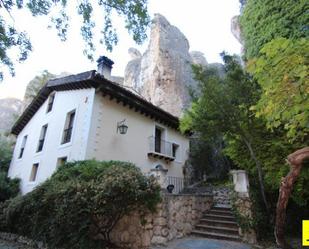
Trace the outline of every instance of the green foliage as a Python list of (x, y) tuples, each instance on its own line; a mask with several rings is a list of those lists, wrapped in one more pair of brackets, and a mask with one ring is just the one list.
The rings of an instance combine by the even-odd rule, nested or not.
[[(251, 76), (244, 71), (238, 61), (237, 57), (230, 56), (223, 54), (223, 58), (225, 62), (224, 69), (227, 75), (223, 76), (216, 68), (211, 68), (204, 70), (200, 67), (196, 66), (193, 67), (196, 79), (199, 83), (200, 93), (200, 97), (192, 103), (191, 108), (185, 114), (181, 121), (181, 130), (184, 131), (190, 129), (196, 132), (202, 141), (206, 144), (213, 145), (221, 141), (222, 144), (230, 139), (251, 140), (252, 134), (252, 127), (256, 126), (256, 123), (261, 123), (254, 117), (254, 113), (249, 108), (256, 103), (259, 95), (259, 88), (256, 82), (251, 79)], [(204, 154), (207, 150), (207, 146), (200, 149), (205, 149)]]
[[(101, 9), (104, 17), (101, 34), (104, 37), (99, 41), (105, 44), (106, 49), (110, 51), (117, 44), (118, 40), (117, 32), (113, 26), (112, 17), (115, 13), (124, 18), (126, 28), (132, 36), (135, 42), (140, 44), (146, 39), (146, 30), (150, 22), (147, 7), (147, 0), (100, 0), (96, 3), (89, 0), (74, 1), (60, 0), (29, 0), (23, 1), (3, 0), (0, 5), (10, 14), (17, 13), (21, 9), (28, 9), (34, 17), (41, 16), (49, 16), (51, 23), (49, 28), (55, 28), (59, 37), (64, 42), (67, 38), (67, 34), (70, 27), (70, 23), (69, 8), (76, 7), (78, 15), (82, 17), (82, 23), (80, 28), (82, 37), (85, 42), (84, 54), (92, 61), (95, 48), (93, 41), (94, 37), (95, 18), (93, 8)], [(12, 48), (17, 47), (20, 52), (18, 56), (18, 61), (25, 61), (32, 49), (30, 39), (25, 31), (20, 32), (4, 18), (0, 16), (0, 62), (2, 66), (7, 66), (11, 74), (15, 75), (14, 68), (13, 57), (10, 55)], [(3, 72), (0, 72), (0, 80), (3, 80)]]
[(248, 231), (251, 229), (255, 229), (257, 225), (255, 219), (251, 217), (244, 215), (240, 213), (236, 204), (238, 197), (237, 198), (237, 193), (234, 191), (233, 190), (230, 194), (230, 199), (232, 207), (233, 214), (235, 215), (236, 221), (239, 226), (242, 230), (243, 231)]
[(300, 139), (304, 141), (309, 134), (309, 61), (308, 57), (309, 51), (309, 43), (308, 39), (291, 40), (283, 38), (279, 38), (273, 40), (265, 45), (261, 50), (260, 55), (257, 59), (251, 61), (248, 66), (249, 70), (258, 81), (263, 91), (260, 99), (254, 109), (257, 111), (257, 116), (261, 116), (265, 117), (269, 128), (274, 129), (283, 126), (287, 133), (288, 138), (292, 140)]
[(309, 32), (308, 26), (309, 20), (308, 9), (309, 11), (309, 3), (305, 0), (287, 0), (283, 1), (263, 0), (247, 0), (244, 6), (240, 19), (242, 34), (244, 40), (245, 50), (245, 57), (248, 59), (259, 56), (260, 51), (264, 45), (274, 39), (279, 37), (296, 39), (301, 38), (308, 38)]
[[(281, 180), (289, 171), (289, 167), (285, 161), (287, 155), (304, 145), (300, 142), (290, 143), (285, 137), (285, 133), (282, 129), (275, 132), (271, 132), (262, 126), (256, 126), (251, 128), (255, 130), (253, 142), (253, 146), (256, 150), (256, 155), (261, 163), (263, 168), (265, 187), (266, 191), (271, 198), (269, 198), (271, 206), (275, 207), (277, 199), (272, 197), (272, 196), (277, 194), (279, 189)], [(229, 139), (228, 143), (224, 151), (227, 156), (237, 165), (246, 170), (252, 178), (256, 179), (257, 175), (255, 164), (252, 161), (249, 153), (246, 147), (240, 139)], [(307, 168), (308, 166), (308, 162), (304, 167), (294, 187), (291, 198), (299, 207), (305, 207), (309, 205), (309, 172)]]
[(207, 182), (209, 182), (209, 178), (213, 179), (218, 180), (226, 179), (228, 172), (230, 168), (230, 162), (223, 153), (223, 142), (222, 138), (218, 138), (218, 140), (211, 142), (202, 140), (198, 138), (191, 139), (190, 148), (190, 164), (192, 165), (194, 172), (193, 171), (194, 180), (197, 181), (202, 180), (205, 174), (207, 177)]
[(0, 203), (5, 201), (18, 195), (20, 191), (19, 188), (20, 180), (18, 179), (11, 179), (7, 177), (7, 172), (0, 171)]
[(139, 211), (143, 214), (148, 211), (154, 211), (157, 204), (160, 200), (160, 188), (153, 178), (147, 178), (141, 173), (140, 169), (129, 163), (114, 161), (104, 162), (87, 161), (63, 164), (52, 177), (27, 195), (13, 199), (5, 204), (0, 220), (0, 228), (47, 243), (50, 248), (103, 248), (109, 243), (109, 233), (120, 218), (132, 211)]
[(18, 179), (11, 179), (7, 177), (9, 167), (12, 155), (13, 149), (13, 145), (11, 140), (5, 136), (0, 134), (0, 203), (14, 197), (19, 194), (19, 186), (20, 180)]
[(220, 72), (214, 68), (203, 70), (203, 68), (198, 66), (193, 66), (193, 70), (195, 75), (195, 79), (199, 82), (199, 86), (201, 94), (198, 100), (193, 103), (191, 108), (185, 113), (184, 117), (181, 121), (181, 130), (184, 131), (190, 128), (199, 133), (205, 140), (212, 141), (223, 135), (227, 135), (236, 136), (249, 130), (251, 123), (255, 120), (250, 109), (251, 106), (257, 101), (259, 94), (258, 86), (242, 68), (238, 61), (238, 58), (223, 54), (223, 58), (225, 62), (225, 67), (226, 75), (223, 77), (220, 76)]
[(7, 172), (9, 168), (10, 163), (13, 151), (13, 145), (12, 143), (7, 136), (0, 134), (0, 172)]

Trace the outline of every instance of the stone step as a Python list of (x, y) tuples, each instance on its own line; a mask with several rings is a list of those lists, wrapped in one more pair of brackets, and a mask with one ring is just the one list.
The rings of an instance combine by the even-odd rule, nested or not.
[(194, 235), (196, 235), (204, 237), (218, 239), (225, 240), (240, 241), (240, 237), (235, 235), (229, 235), (217, 233), (211, 232), (201, 231), (196, 229), (192, 231), (193, 236)]
[(224, 210), (211, 210), (207, 212), (208, 214), (219, 215), (229, 216), (233, 216), (233, 212), (232, 211)]
[(236, 222), (232, 221), (221, 221), (210, 219), (206, 219), (202, 218), (201, 220), (200, 218), (200, 222), (199, 224), (212, 226), (216, 226), (230, 228), (238, 228), (238, 226)]
[(231, 211), (231, 206), (229, 205), (216, 205), (212, 207), (211, 210), (220, 210), (223, 211), (221, 210)]
[(221, 226), (215, 226), (199, 224), (197, 225), (196, 226), (196, 230), (203, 231), (211, 232), (212, 233), (216, 233), (232, 235), (239, 235), (239, 233), (238, 228), (232, 228)]
[(218, 215), (210, 214), (207, 214), (203, 215), (204, 220), (205, 219), (209, 219), (221, 221), (235, 221), (235, 217), (234, 216)]

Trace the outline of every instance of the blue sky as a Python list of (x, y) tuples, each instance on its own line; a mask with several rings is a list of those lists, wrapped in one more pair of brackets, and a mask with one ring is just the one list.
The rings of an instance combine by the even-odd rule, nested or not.
[[(28, 60), (21, 64), (16, 64), (16, 76), (12, 77), (6, 73), (4, 81), (0, 85), (0, 98), (10, 97), (23, 98), (25, 88), (29, 81), (45, 69), (56, 75), (62, 72), (77, 73), (93, 69), (96, 69), (96, 63), (86, 59), (82, 52), (83, 48), (83, 42), (79, 34), (79, 25), (72, 25), (67, 42), (61, 42), (57, 36), (55, 30), (46, 29), (49, 23), (47, 18), (43, 17), (33, 18), (28, 11), (19, 11), (13, 14), (14, 18), (14, 23), (19, 30), (26, 30), (30, 36), (34, 49)], [(224, 50), (230, 53), (240, 54), (240, 45), (230, 32), (230, 22), (231, 18), (239, 13), (239, 0), (214, 0), (149, 0), (149, 10), (151, 17), (155, 13), (159, 13), (164, 15), (168, 19), (170, 23), (176, 26), (182, 31), (189, 41), (190, 45), (190, 50), (197, 50), (203, 52), (208, 62), (221, 62), (219, 54)], [(123, 76), (125, 67), (130, 58), (127, 51), (130, 47), (134, 47), (144, 52), (147, 47), (148, 41), (146, 40), (142, 46), (136, 45), (124, 28), (124, 22), (116, 16), (115, 21), (115, 26), (119, 33), (119, 43), (114, 49), (112, 53), (107, 53), (103, 46), (98, 44), (95, 59), (101, 55), (107, 55), (115, 62), (113, 70), (113, 75)], [(80, 21), (79, 17), (73, 14), (72, 18), (74, 24)], [(101, 17), (98, 11), (96, 22), (99, 27)], [(71, 13), (75, 13), (74, 8)]]

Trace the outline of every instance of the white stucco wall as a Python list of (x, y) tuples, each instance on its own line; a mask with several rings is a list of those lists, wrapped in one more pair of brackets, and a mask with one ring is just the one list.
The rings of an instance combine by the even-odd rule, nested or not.
[[(114, 100), (110, 100), (109, 97), (103, 97), (98, 92), (95, 97), (91, 125), (91, 129), (87, 148), (86, 159), (109, 160), (115, 160), (128, 161), (133, 163), (140, 167), (144, 173), (147, 173), (158, 164), (161, 164), (164, 168), (168, 169), (167, 176), (183, 177), (183, 172), (182, 167), (187, 159), (189, 148), (189, 139), (173, 129), (165, 126), (129, 108), (128, 106), (124, 107), (121, 103), (118, 103)], [(161, 159), (157, 159), (149, 158), (147, 154), (150, 152), (148, 138), (154, 135), (156, 124), (166, 130), (165, 140), (178, 144), (179, 146), (178, 150), (180, 155), (179, 159), (169, 163)], [(127, 134), (123, 135), (117, 133), (117, 122), (124, 120), (125, 118), (128, 129)]]
[[(21, 187), (22, 193), (29, 192), (37, 185), (48, 178), (55, 171), (58, 158), (62, 157), (66, 157), (70, 160), (83, 160), (85, 157), (91, 118), (95, 89), (91, 89), (56, 92), (52, 112), (46, 113), (48, 100), (44, 103), (25, 127), (18, 136), (14, 152), (9, 171), (9, 177), (19, 177), (21, 180)], [(73, 128), (71, 142), (61, 145), (62, 136), (67, 113), (76, 109), (76, 113)], [(36, 152), (41, 129), (44, 124), (48, 124), (47, 134), (46, 135), (43, 150), (38, 153)], [(35, 163), (39, 163), (39, 166), (35, 183), (29, 181), (32, 165)], [(23, 138), (26, 134), (28, 136), (26, 146), (22, 158), (18, 159)]]

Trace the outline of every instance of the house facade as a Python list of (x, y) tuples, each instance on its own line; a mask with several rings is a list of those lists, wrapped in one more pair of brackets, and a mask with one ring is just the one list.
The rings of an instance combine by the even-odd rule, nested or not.
[(107, 57), (103, 57), (98, 72), (94, 70), (49, 81), (41, 90), (12, 128), (12, 133), (16, 135), (17, 139), (9, 172), (11, 178), (17, 177), (21, 179), (21, 190), (23, 194), (28, 192), (51, 176), (65, 161), (71, 161), (91, 159), (102, 160), (118, 160), (131, 162), (138, 166), (146, 174), (152, 173), (161, 178), (161, 183), (164, 187), (169, 184), (177, 185), (181, 188), (183, 176), (183, 167), (188, 157), (189, 147), (189, 137), (178, 132), (179, 122), (178, 118), (153, 105), (134, 93), (109, 80), (112, 62)]

